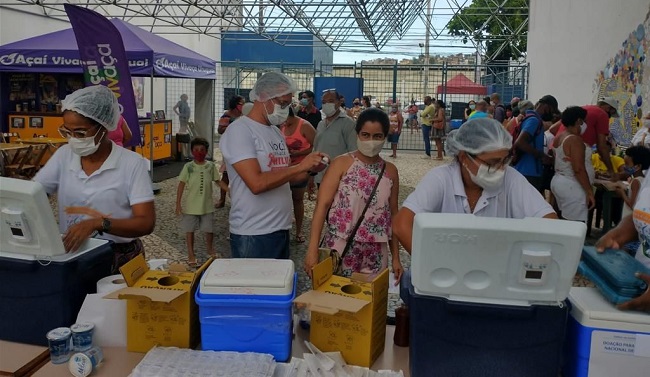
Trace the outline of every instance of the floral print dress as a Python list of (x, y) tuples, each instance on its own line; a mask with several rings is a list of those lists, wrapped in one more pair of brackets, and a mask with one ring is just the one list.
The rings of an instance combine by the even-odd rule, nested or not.
[[(341, 271), (342, 276), (348, 277), (354, 272), (372, 273), (380, 271), (388, 267), (389, 243), (391, 236), (391, 223), (390, 198), (393, 182), (384, 170), (384, 175), (357, 231), (351, 246), (342, 262)], [(326, 247), (336, 250), (341, 254), (344, 249), (348, 239), (358, 220), (376, 183), (383, 165), (386, 161), (381, 160), (377, 163), (367, 164), (358, 159), (351, 153), (349, 155), (355, 160), (342, 178), (327, 217), (326, 231), (323, 242)]]

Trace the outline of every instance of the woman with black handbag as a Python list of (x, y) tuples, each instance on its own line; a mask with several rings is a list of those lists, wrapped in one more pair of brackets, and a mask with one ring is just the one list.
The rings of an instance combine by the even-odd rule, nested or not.
[(398, 282), (403, 270), (399, 257), (397, 240), (392, 235), (392, 217), (397, 213), (398, 205), (399, 179), (397, 168), (379, 156), (389, 131), (389, 119), (385, 112), (372, 108), (364, 111), (359, 115), (356, 126), (358, 150), (338, 157), (331, 163), (320, 186), (312, 224), (310, 241), (305, 263), (305, 270), (310, 277), (311, 270), (319, 262), (319, 241), (326, 219), (327, 225), (321, 244), (326, 248), (331, 249), (338, 264), (334, 266), (336, 275), (349, 276), (354, 272), (375, 273), (388, 268), (389, 254), (393, 271)]

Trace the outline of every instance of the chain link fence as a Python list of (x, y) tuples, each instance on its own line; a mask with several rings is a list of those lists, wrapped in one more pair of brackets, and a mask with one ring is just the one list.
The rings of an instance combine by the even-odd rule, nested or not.
[[(444, 101), (447, 106), (448, 127), (464, 119), (464, 111), (470, 99), (477, 101), (492, 93), (500, 93), (504, 103), (508, 104), (513, 97), (527, 98), (528, 66), (524, 64), (483, 65), (435, 64), (426, 65), (420, 64), (399, 65), (359, 64), (326, 65), (322, 64), (293, 64), (277, 62), (223, 62), (217, 63), (217, 77), (215, 85), (215, 106), (218, 118), (220, 110), (226, 110), (228, 99), (236, 95), (241, 95), (248, 99), (248, 95), (258, 77), (269, 71), (281, 72), (293, 78), (300, 90), (314, 90), (314, 77), (347, 77), (363, 79), (363, 95), (369, 96), (373, 105), (381, 107), (388, 111), (393, 103), (398, 103), (406, 121), (409, 117), (405, 110), (413, 101), (422, 109), (425, 95)], [(423, 150), (424, 144), (421, 136), (418, 117), (417, 123), (412, 126), (407, 123), (402, 133), (398, 147), (402, 150)], [(352, 105), (352, 98), (347, 98), (347, 106)], [(178, 93), (167, 94), (173, 98)]]

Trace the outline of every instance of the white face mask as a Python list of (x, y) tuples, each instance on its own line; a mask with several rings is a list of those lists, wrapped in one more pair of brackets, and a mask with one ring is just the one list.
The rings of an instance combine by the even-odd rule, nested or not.
[[(476, 176), (466, 167), (472, 181), (476, 184), (484, 189), (493, 189), (499, 187), (503, 182), (505, 175), (505, 169), (500, 169), (494, 172), (489, 172), (488, 166), (484, 164), (478, 164), (479, 166)], [(474, 162), (476, 165), (477, 163), (475, 160)]]
[(322, 109), (324, 113), (327, 117), (329, 117), (333, 116), (336, 112), (337, 111), (336, 107), (334, 103), (325, 103), (322, 105)]
[(582, 135), (586, 132), (587, 128), (587, 127), (586, 123), (582, 122), (584, 123), (580, 126), (580, 135)]
[(289, 106), (283, 109), (280, 104), (274, 104), (274, 109), (273, 113), (269, 114), (267, 109), (266, 111), (266, 106), (264, 106), (265, 110), (267, 113), (267, 119), (271, 125), (279, 125), (285, 122), (289, 115)]
[(476, 107), (476, 105), (472, 105), (474, 104), (470, 105), (469, 104), (469, 108), (472, 110), (474, 110)]
[(370, 157), (374, 157), (378, 155), (381, 151), (386, 140), (371, 140), (363, 141), (357, 138), (357, 145), (359, 152), (365, 156)]
[(95, 143), (95, 135), (89, 137), (81, 138), (70, 137), (68, 140), (68, 144), (74, 153), (80, 156), (88, 156), (94, 154), (98, 149), (100, 144), (106, 133), (104, 133), (100, 138), (99, 142)]

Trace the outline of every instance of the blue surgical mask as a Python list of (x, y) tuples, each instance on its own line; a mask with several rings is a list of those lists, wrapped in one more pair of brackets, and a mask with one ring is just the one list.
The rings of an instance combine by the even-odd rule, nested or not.
[(303, 106), (307, 106), (309, 103), (308, 99), (306, 98), (304, 98), (300, 100), (300, 104)]
[(637, 170), (634, 166), (630, 167), (626, 166), (624, 166), (624, 172), (631, 176), (635, 174)]

